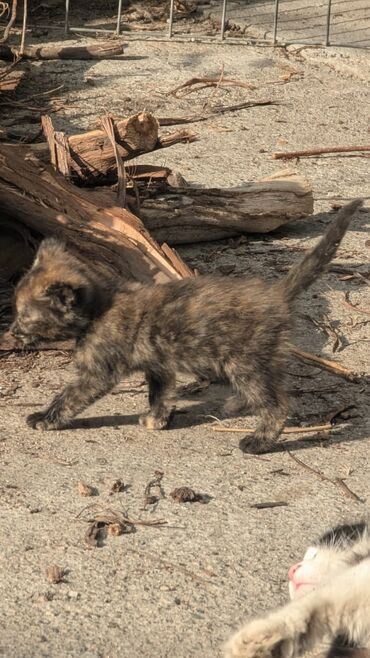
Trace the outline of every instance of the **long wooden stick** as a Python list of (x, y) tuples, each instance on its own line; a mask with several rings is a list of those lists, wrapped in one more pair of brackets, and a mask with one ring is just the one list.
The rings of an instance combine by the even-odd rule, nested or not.
[(334, 361), (327, 359), (322, 358), (307, 352), (301, 350), (294, 346), (291, 346), (290, 349), (292, 354), (302, 361), (312, 363), (332, 373), (344, 378), (349, 381), (356, 381), (358, 377), (357, 373), (353, 372), (341, 365)]
[(306, 157), (334, 153), (358, 152), (365, 151), (370, 151), (370, 145), (365, 145), (363, 146), (349, 146), (327, 147), (297, 151), (285, 152), (275, 152), (271, 155), (273, 159), (291, 159), (299, 157)]

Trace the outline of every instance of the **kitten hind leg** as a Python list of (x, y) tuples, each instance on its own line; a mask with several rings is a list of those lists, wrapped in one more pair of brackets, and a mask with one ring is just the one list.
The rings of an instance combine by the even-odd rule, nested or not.
[(175, 376), (171, 373), (161, 373), (161, 375), (151, 372), (147, 372), (146, 376), (149, 388), (149, 399), (150, 411), (140, 417), (139, 422), (144, 427), (149, 430), (157, 430), (166, 428), (168, 424), (175, 407), (174, 399), (175, 393)]
[(240, 397), (245, 400), (245, 406), (248, 406), (252, 412), (259, 413), (259, 418), (256, 430), (253, 434), (245, 436), (239, 443), (240, 449), (244, 452), (255, 454), (260, 454), (268, 451), (272, 449), (284, 426), (286, 421), (288, 410), (288, 402), (287, 397), (284, 391), (281, 387), (280, 377), (276, 373), (258, 374), (257, 378), (254, 372), (252, 377), (238, 376), (233, 378), (233, 385), (238, 391)]

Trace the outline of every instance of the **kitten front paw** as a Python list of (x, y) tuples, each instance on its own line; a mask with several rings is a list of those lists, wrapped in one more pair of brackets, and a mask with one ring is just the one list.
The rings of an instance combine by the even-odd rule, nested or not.
[(157, 416), (149, 412), (149, 413), (141, 415), (139, 419), (139, 424), (144, 427), (148, 430), (160, 430), (165, 429), (168, 425), (169, 421), (168, 417)]
[(26, 421), (28, 426), (36, 430), (52, 430), (58, 429), (62, 427), (62, 423), (58, 419), (54, 418), (50, 418), (48, 412), (37, 412), (28, 416)]
[(252, 622), (243, 628), (230, 639), (226, 645), (224, 654), (226, 658), (293, 658), (295, 651), (294, 643), (293, 639), (288, 636), (287, 629), (284, 622), (273, 621), (263, 619)]

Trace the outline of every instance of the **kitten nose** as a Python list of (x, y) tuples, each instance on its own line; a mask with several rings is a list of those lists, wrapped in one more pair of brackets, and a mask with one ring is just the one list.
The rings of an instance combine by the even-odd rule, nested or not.
[(301, 563), (298, 563), (290, 567), (288, 574), (288, 579), (292, 581), (294, 577), (294, 575), (300, 566)]

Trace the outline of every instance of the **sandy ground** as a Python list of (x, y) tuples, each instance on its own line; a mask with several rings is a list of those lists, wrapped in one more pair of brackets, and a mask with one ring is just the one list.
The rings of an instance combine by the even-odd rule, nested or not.
[[(357, 276), (344, 280), (340, 267), (369, 276), (369, 212), (357, 215), (332, 269), (298, 303), (295, 342), (301, 347), (327, 356), (363, 375), (355, 384), (292, 360), (288, 367), (292, 399), (291, 424), (321, 424), (338, 409), (354, 404), (344, 427), (306, 442), (294, 436), (276, 452), (262, 457), (243, 456), (238, 449), (238, 435), (215, 433), (211, 416), (217, 416), (226, 391), (217, 385), (198, 395), (184, 390), (185, 379), (179, 378), (179, 411), (168, 431), (148, 433), (137, 425), (137, 417), (146, 407), (146, 393), (141, 373), (124, 382), (111, 394), (91, 408), (67, 430), (40, 434), (25, 427), (25, 415), (45, 405), (74, 373), (69, 354), (49, 353), (1, 357), (0, 383), (1, 532), (0, 537), (0, 655), (17, 658), (138, 658), (143, 656), (208, 658), (221, 656), (221, 644), (239, 623), (287, 600), (286, 570), (301, 555), (310, 539), (330, 525), (369, 514), (369, 360), (368, 356), (370, 288)], [(272, 151), (330, 145), (368, 143), (369, 63), (364, 50), (302, 50), (300, 54), (267, 48), (131, 42), (121, 62), (62, 62), (30, 64), (27, 87), (36, 93), (64, 84), (60, 94), (66, 108), (55, 116), (55, 125), (69, 133), (87, 128), (105, 111), (123, 115), (145, 108), (160, 115), (202, 111), (204, 103), (233, 103), (246, 98), (270, 98), (281, 101), (277, 106), (250, 109), (195, 125), (200, 141), (146, 156), (143, 161), (166, 165), (181, 171), (190, 182), (206, 186), (236, 186), (275, 172), (282, 167), (269, 156)], [(321, 234), (330, 219), (330, 203), (361, 195), (370, 200), (369, 158), (356, 155), (302, 159), (289, 165), (311, 180), (315, 198), (315, 215), (268, 236), (181, 247), (182, 256), (201, 271), (230, 271), (229, 275), (258, 274), (274, 281)], [(126, 512), (131, 519), (166, 520), (166, 527), (137, 526), (134, 533), (107, 538), (99, 548), (88, 548), (84, 537), (89, 524), (77, 515), (91, 503)], [(167, 95), (167, 91), (195, 75), (218, 75), (223, 63), (226, 76), (257, 83), (257, 90), (205, 90), (180, 100)], [(154, 507), (144, 509), (144, 490), (156, 469), (162, 470), (164, 495)], [(177, 504), (169, 495), (173, 488), (186, 484), (209, 497), (209, 503)], [(340, 486), (320, 479), (295, 462), (285, 448), (330, 478), (341, 477), (362, 501), (347, 496)], [(62, 583), (48, 583), (45, 570), (55, 563), (66, 570)], [(329, 323), (339, 334), (341, 346), (333, 355), (334, 338), (313, 322)], [(77, 490), (79, 480), (96, 487), (97, 496), (83, 499)], [(252, 504), (276, 500), (287, 505), (270, 509), (255, 509)], [(108, 494), (117, 477), (127, 485), (123, 493)], [(365, 312), (349, 309), (344, 303), (345, 291)], [(253, 418), (235, 418), (227, 424), (253, 427)], [(300, 71), (286, 85), (278, 82), (291, 70)]]

